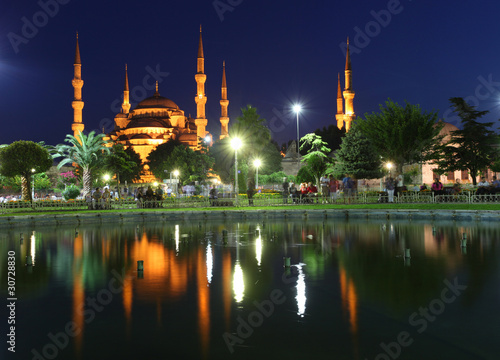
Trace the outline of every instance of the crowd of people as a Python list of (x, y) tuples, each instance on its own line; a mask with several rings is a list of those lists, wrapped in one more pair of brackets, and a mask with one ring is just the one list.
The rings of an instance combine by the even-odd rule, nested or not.
[(288, 204), (288, 199), (291, 199), (292, 203), (320, 203), (335, 203), (343, 191), (344, 197), (343, 195), (344, 202), (351, 203), (354, 194), (356, 183), (350, 176), (346, 176), (340, 180), (336, 179), (333, 175), (326, 175), (326, 174), (320, 177), (320, 187), (319, 191), (314, 183), (310, 182), (305, 182), (298, 184), (291, 182), (289, 183), (286, 178), (283, 178), (282, 191), (283, 189), (283, 202)]

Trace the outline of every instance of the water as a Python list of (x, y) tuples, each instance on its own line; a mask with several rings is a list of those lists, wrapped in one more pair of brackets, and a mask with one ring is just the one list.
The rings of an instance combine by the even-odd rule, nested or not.
[[(19, 231), (0, 230), (1, 297), (7, 300), (7, 252), (16, 251), (16, 354), (5, 351), (6, 358), (27, 359), (244, 359), (497, 359), (500, 348), (500, 272), (499, 225), (487, 223), (364, 221), (296, 221), (285, 222), (251, 222), (233, 223), (201, 222), (172, 224), (164, 223), (132, 223), (116, 225), (24, 229), (22, 244)], [(137, 260), (144, 260), (144, 272), (137, 272)], [(27, 254), (32, 256), (34, 267), (25, 266)], [(284, 257), (290, 257), (292, 267), (284, 268)], [(404, 259), (405, 248), (411, 248), (411, 259)], [(467, 247), (460, 246), (463, 232), (467, 237)], [(2, 324), (6, 324), (7, 313), (2, 311)]]

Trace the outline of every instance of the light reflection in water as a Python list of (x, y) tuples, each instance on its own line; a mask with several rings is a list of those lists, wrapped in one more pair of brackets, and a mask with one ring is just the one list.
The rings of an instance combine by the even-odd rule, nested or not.
[(237, 303), (241, 303), (243, 301), (244, 295), (245, 286), (244, 283), (243, 272), (238, 259), (235, 264), (235, 267), (233, 277), (233, 286), (234, 298)]
[(306, 292), (305, 279), (305, 275), (302, 268), (304, 264), (297, 264), (296, 267), (298, 272), (298, 276), (296, 288), (297, 292), (296, 298), (298, 310), (296, 314), (302, 317), (304, 316), (306, 307)]
[(179, 245), (180, 237), (179, 226), (177, 223), (175, 226), (175, 243), (176, 255), (178, 255), (179, 251)]
[(209, 242), (208, 240), (206, 254), (206, 258), (207, 276), (208, 284), (211, 284), (212, 277), (213, 263), (213, 258), (211, 246), (210, 240)]
[(32, 263), (34, 267), (35, 265), (35, 258), (36, 252), (35, 235), (35, 231), (33, 231), (31, 236), (30, 247), (30, 254), (32, 258)]
[(262, 253), (262, 242), (261, 233), (259, 227), (257, 227), (258, 234), (259, 234), (256, 240), (255, 247), (256, 245), (256, 256), (257, 264), (260, 268), (261, 263)]

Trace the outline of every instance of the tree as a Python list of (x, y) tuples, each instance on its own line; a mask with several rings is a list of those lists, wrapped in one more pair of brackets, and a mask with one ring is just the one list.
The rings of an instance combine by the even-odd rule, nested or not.
[(83, 184), (83, 197), (90, 192), (92, 183), (92, 172), (99, 164), (99, 155), (106, 154), (110, 152), (109, 148), (105, 146), (106, 142), (103, 140), (104, 134), (100, 134), (96, 135), (94, 131), (92, 131), (87, 135), (80, 132), (76, 137), (70, 134), (67, 135), (65, 141), (70, 145), (62, 144), (58, 144), (56, 147), (56, 152), (52, 157), (64, 157), (58, 165), (59, 169), (66, 164), (70, 163), (74, 163), (79, 166), (82, 172)]
[(339, 130), (336, 124), (332, 124), (327, 127), (323, 127), (322, 129), (318, 129), (313, 132), (322, 138), (322, 140), (326, 142), (328, 147), (333, 151), (334, 151), (340, 148), (343, 139), (345, 135), (345, 127)]
[(17, 141), (7, 146), (0, 149), (0, 173), (5, 176), (9, 177), (13, 177), (17, 175), (21, 176), (22, 200), (28, 201), (32, 201), (31, 190), (31, 180), (33, 175), (47, 171), (52, 165), (53, 160), (47, 149), (39, 144), (29, 141)]
[[(271, 142), (271, 132), (266, 125), (266, 119), (260, 117), (257, 112), (257, 108), (247, 105), (247, 107), (241, 109), (241, 116), (237, 117), (231, 129), (231, 138), (236, 137), (240, 138), (243, 145), (238, 152), (238, 164), (246, 164), (248, 168), (247, 178), (255, 178), (255, 168), (252, 163), (256, 158), (261, 160), (262, 166), (259, 171), (262, 174), (272, 173), (281, 170), (281, 156), (276, 143)], [(230, 148), (231, 159), (234, 160), (234, 149)]]
[(213, 159), (210, 157), (208, 149), (204, 147), (199, 151), (194, 151), (186, 145), (181, 143), (176, 140), (171, 140), (159, 146), (148, 155), (148, 163), (153, 174), (158, 178), (164, 178), (165, 172), (172, 172), (178, 169), (181, 183), (196, 181), (204, 181), (210, 168), (213, 166)]
[(104, 170), (112, 172), (112, 174), (116, 175), (118, 194), (120, 194), (119, 183), (120, 185), (120, 178), (123, 180), (132, 180), (140, 178), (141, 170), (141, 162), (140, 157), (132, 148), (127, 152), (121, 144), (116, 144), (112, 146), (110, 153), (103, 158), (102, 163)]
[(301, 150), (304, 148), (309, 147), (310, 149), (306, 155), (304, 155), (301, 161), (306, 163), (307, 167), (315, 178), (318, 188), (320, 186), (319, 182), (320, 178), (325, 172), (328, 166), (332, 162), (328, 155), (331, 151), (331, 149), (327, 147), (327, 143), (323, 141), (321, 137), (313, 133), (309, 133), (300, 139), (301, 143)]
[(385, 108), (380, 104), (380, 113), (365, 114), (365, 119), (358, 119), (357, 123), (362, 134), (366, 136), (381, 157), (382, 162), (391, 161), (395, 163), (397, 172), (401, 174), (404, 165), (425, 161), (431, 158), (431, 154), (440, 143), (441, 138), (438, 136), (442, 126), (436, 125), (437, 117), (437, 112), (423, 112), (418, 105), (412, 105), (406, 102), (404, 107), (393, 102), (389, 99), (385, 104)]
[(474, 186), (476, 183), (476, 179), (480, 171), (484, 170), (493, 165), (500, 155), (497, 147), (498, 141), (498, 135), (493, 131), (487, 128), (493, 127), (493, 122), (480, 123), (477, 120), (488, 113), (488, 111), (478, 111), (472, 106), (466, 103), (464, 99), (459, 97), (450, 98), (454, 110), (461, 119), (462, 130), (455, 130), (450, 133), (451, 138), (444, 144), (439, 149), (436, 153), (434, 163), (438, 165), (438, 171), (444, 173), (444, 172), (460, 170), (468, 170), (472, 178)]
[(381, 177), (382, 173), (380, 157), (375, 150), (370, 142), (361, 132), (355, 123), (346, 135), (342, 140), (342, 144), (335, 154), (335, 163), (333, 170), (336, 177), (349, 174), (358, 179), (372, 179)]

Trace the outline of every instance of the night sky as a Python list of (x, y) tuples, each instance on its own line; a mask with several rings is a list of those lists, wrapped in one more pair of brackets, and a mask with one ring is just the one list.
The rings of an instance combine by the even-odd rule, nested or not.
[[(173, 100), (188, 115), (196, 116), (195, 96), (196, 84), (194, 80), (200, 23), (202, 24), (205, 60), (208, 130), (217, 136), (220, 132), (220, 90), (223, 60), (226, 61), (230, 119), (234, 120), (240, 113), (240, 108), (250, 104), (266, 119), (275, 139), (280, 143), (296, 137), (295, 117), (290, 105), (299, 101), (305, 109), (300, 116), (300, 135), (335, 123), (337, 73), (341, 72), (342, 86), (345, 61), (342, 43), (350, 36), (355, 111), (358, 116), (378, 110), (379, 104), (390, 98), (401, 103), (405, 100), (419, 105), (426, 110), (437, 110), (440, 117), (456, 125), (459, 121), (450, 111), (448, 98), (457, 96), (466, 97), (470, 103), (491, 112), (484, 120), (495, 121), (499, 118), (500, 64), (499, 23), (500, 2), (491, 0), (474, 2), (443, 0), (340, 1), (222, 0), (142, 1), (47, 0), (48, 10), (42, 10), (43, 1), (2, 0), (0, 7), (0, 144), (21, 140), (45, 141), (49, 144), (62, 143), (66, 134), (71, 133), (73, 89), (71, 85), (75, 47), (75, 32), (79, 32), (82, 66), (84, 110), (82, 115), (86, 130), (111, 130), (110, 122), (118, 111), (123, 90), (125, 62), (128, 66), (133, 105), (145, 95), (152, 97), (154, 80), (147, 75), (159, 70), (160, 94)], [(34, 33), (22, 29), (26, 21), (39, 24)], [(146, 78), (147, 93), (143, 84)]]

